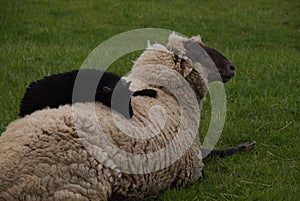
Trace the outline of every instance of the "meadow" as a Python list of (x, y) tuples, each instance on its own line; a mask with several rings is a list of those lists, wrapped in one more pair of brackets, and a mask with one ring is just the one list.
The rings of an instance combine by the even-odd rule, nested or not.
[[(220, 148), (233, 146), (246, 141), (257, 141), (256, 147), (251, 151), (239, 154), (223, 159), (217, 158), (205, 159), (205, 179), (183, 188), (171, 189), (149, 199), (162, 201), (233, 200), (300, 200), (300, 132), (300, 2), (296, 0), (267, 0), (248, 0), (244, 1), (232, 0), (225, 1), (213, 0), (207, 1), (185, 0), (165, 1), (151, 0), (127, 1), (91, 0), (86, 1), (74, 0), (61, 1), (57, 0), (0, 0), (0, 132), (2, 133), (10, 122), (18, 118), (19, 105), (26, 88), (31, 82), (51, 74), (78, 69), (89, 53), (103, 41), (123, 32), (141, 28), (160, 28), (172, 30), (188, 36), (200, 34), (204, 43), (217, 49), (229, 58), (235, 65), (237, 74), (230, 82), (225, 84), (227, 99), (227, 114), (225, 126), (217, 147)], [(122, 75), (130, 69), (133, 60), (141, 53), (137, 52), (128, 55), (115, 62), (109, 70)], [(209, 124), (210, 114), (210, 103), (206, 100), (201, 117), (200, 133), (206, 133)]]

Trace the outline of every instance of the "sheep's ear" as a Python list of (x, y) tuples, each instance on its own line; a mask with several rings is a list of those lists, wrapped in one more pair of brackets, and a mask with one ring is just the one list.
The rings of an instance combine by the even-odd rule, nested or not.
[(201, 45), (203, 45), (203, 43), (200, 35), (195, 36), (191, 37), (192, 41), (193, 41)]
[(184, 66), (183, 74), (184, 79), (185, 78), (191, 73), (193, 69), (191, 67), (186, 66), (185, 68)]
[(183, 58), (182, 62), (181, 66), (182, 64), (182, 73), (184, 78), (185, 78), (192, 72), (193, 68), (192, 62), (191, 60), (187, 58)]
[(127, 85), (128, 89), (131, 83), (131, 81), (130, 81), (126, 83), (126, 87)]

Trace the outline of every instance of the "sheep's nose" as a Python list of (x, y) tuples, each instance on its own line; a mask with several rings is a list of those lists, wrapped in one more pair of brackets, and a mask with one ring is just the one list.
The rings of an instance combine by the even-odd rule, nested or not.
[(233, 71), (235, 70), (235, 68), (233, 64), (227, 64), (227, 68)]
[(231, 63), (229, 63), (226, 65), (227, 69), (227, 76), (231, 78), (235, 75), (235, 68), (233, 64)]

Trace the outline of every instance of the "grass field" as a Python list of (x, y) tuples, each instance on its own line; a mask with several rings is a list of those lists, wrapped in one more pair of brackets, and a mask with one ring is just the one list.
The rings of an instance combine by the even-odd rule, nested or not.
[[(275, 0), (240, 1), (236, 0), (220, 1), (215, 0), (205, 1), (188, 0), (184, 1), (100, 1), (92, 0), (86, 1), (72, 0), (64, 1), (54, 0), (50, 1), (40, 0), (0, 0), (0, 131), (3, 132), (8, 124), (18, 117), (19, 104), (26, 88), (30, 82), (51, 74), (80, 68), (81, 64), (89, 53), (103, 41), (117, 34), (133, 29), (149, 27), (171, 29), (188, 36), (201, 34), (206, 44), (217, 49), (233, 61), (237, 70), (237, 75), (232, 81), (225, 85), (227, 97), (227, 115), (225, 127), (217, 147), (226, 147), (235, 145), (245, 141), (256, 141), (257, 145), (253, 151), (236, 155), (223, 159), (212, 158), (205, 161), (205, 180), (180, 189), (172, 189), (162, 193), (153, 199), (162, 201), (233, 200), (300, 200), (300, 66), (300, 2), (296, 0), (285, 1)], [(133, 59), (137, 57), (138, 52), (120, 59), (110, 70), (122, 75), (129, 70)], [(202, 114), (201, 132), (205, 133), (209, 123), (210, 112), (208, 101)]]

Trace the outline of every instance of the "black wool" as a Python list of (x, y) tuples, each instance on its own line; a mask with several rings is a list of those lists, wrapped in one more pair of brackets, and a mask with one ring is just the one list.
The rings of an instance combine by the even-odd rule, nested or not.
[[(28, 114), (30, 114), (35, 111), (40, 110), (46, 107), (57, 108), (61, 105), (70, 104), (78, 102), (87, 102), (98, 101), (118, 112), (128, 118), (132, 117), (133, 113), (130, 102), (131, 102), (130, 98), (132, 93), (129, 89), (129, 83), (128, 83), (115, 74), (93, 69), (87, 69), (83, 70), (80, 70), (80, 77), (89, 87), (89, 82), (97, 80), (101, 77), (97, 87), (95, 96), (86, 96), (86, 92), (90, 89), (84, 87), (80, 89), (80, 93), (73, 97), (73, 90), (75, 81), (79, 70), (48, 76), (36, 82), (32, 82), (26, 91), (21, 103), (19, 116), (23, 117)], [(113, 92), (114, 94), (114, 98), (112, 103)]]

